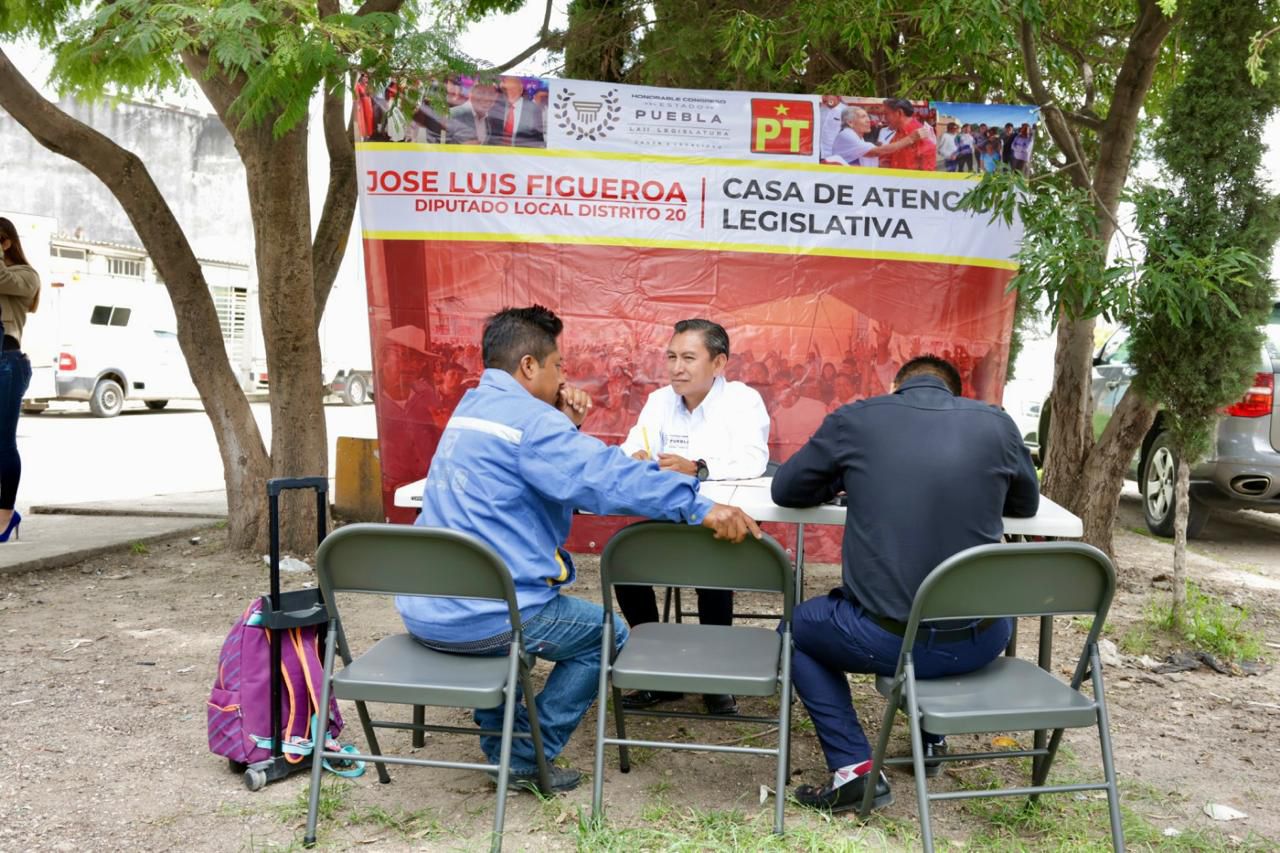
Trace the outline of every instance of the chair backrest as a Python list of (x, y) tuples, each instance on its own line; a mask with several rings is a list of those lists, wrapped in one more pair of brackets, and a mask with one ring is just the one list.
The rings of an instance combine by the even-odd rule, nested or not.
[(758, 540), (749, 536), (741, 544), (715, 539), (711, 529), (684, 524), (646, 521), (629, 525), (611, 538), (603, 552), (600, 565), (602, 590), (606, 609), (612, 608), (612, 585), (625, 584), (663, 585), (778, 593), (784, 597), (784, 618), (789, 620), (794, 601), (794, 585), (791, 563), (784, 549), (769, 534)]
[(361, 523), (342, 527), (330, 534), (321, 544), (317, 552), (317, 574), (326, 602), (333, 603), (335, 593), (345, 592), (507, 600), (513, 625), (520, 624), (512, 578), (502, 558), (487, 544), (471, 534), (449, 529), (375, 523)]
[(918, 589), (906, 630), (911, 636), (920, 621), (1015, 616), (1046, 616), (1090, 613), (1097, 616), (1088, 642), (1096, 640), (1116, 589), (1114, 566), (1104, 553), (1085, 542), (1054, 542), (997, 544), (977, 546), (955, 554), (932, 571)]

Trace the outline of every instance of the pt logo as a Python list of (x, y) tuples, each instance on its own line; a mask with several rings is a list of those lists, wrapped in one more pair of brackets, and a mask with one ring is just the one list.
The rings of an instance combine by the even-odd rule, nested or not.
[(811, 155), (814, 150), (814, 124), (813, 105), (807, 101), (752, 98), (751, 103), (751, 151), (757, 153), (792, 155)]

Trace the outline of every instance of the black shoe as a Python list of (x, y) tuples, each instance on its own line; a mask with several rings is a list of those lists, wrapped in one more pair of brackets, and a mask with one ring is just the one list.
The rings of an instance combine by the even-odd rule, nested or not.
[[(794, 792), (795, 800), (802, 805), (815, 809), (837, 813), (860, 808), (869, 774), (866, 774), (838, 788), (832, 788), (829, 784), (821, 788), (805, 785), (798, 787)], [(893, 796), (886, 778), (882, 771), (876, 781), (872, 808), (876, 809), (892, 804)]]
[(737, 714), (739, 709), (734, 696), (729, 694), (704, 694), (704, 702), (708, 713), (714, 715), (732, 715)]
[[(563, 768), (551, 765), (548, 769), (551, 791), (543, 791), (539, 783), (537, 768), (521, 771), (511, 770), (508, 774), (508, 790), (528, 790), (547, 798), (558, 792), (568, 792), (579, 786), (582, 778), (581, 771), (571, 768)], [(498, 770), (489, 770), (488, 774), (496, 785), (498, 777)]]
[(676, 692), (637, 690), (622, 696), (622, 703), (624, 708), (639, 709), (651, 707), (660, 703), (681, 700), (684, 694)]

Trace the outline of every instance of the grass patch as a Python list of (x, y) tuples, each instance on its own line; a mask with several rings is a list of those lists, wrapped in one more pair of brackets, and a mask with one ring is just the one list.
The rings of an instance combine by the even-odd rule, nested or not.
[(150, 553), (150, 549), (146, 543), (141, 541), (136, 541), (131, 544), (130, 549), (132, 554), (142, 556)]
[(908, 822), (877, 819), (872, 826), (806, 812), (803, 816), (788, 815), (785, 835), (780, 837), (772, 833), (772, 808), (753, 815), (736, 810), (709, 811), (692, 808), (679, 809), (664, 804), (648, 808), (644, 814), (645, 826), (612, 828), (607, 822), (593, 823), (587, 810), (580, 810), (574, 840), (579, 851), (630, 853), (634, 851), (672, 851), (676, 853), (702, 853), (709, 850), (744, 850), (774, 853), (809, 850), (842, 853), (875, 849), (910, 849), (919, 846), (919, 835), (914, 826)]
[[(970, 849), (1072, 853), (1110, 849), (1110, 824), (1105, 792), (1084, 792), (1077, 794), (1049, 794), (1042, 796), (1037, 806), (1029, 806), (1024, 798), (983, 799), (967, 801), (963, 807), (967, 813), (982, 820), (985, 825), (969, 837), (966, 847)], [(1132, 849), (1215, 853), (1219, 851), (1268, 851), (1274, 849), (1272, 842), (1251, 833), (1245, 838), (1230, 838), (1220, 832), (1204, 829), (1185, 829), (1177, 836), (1164, 836), (1163, 829), (1136, 812), (1130, 807), (1131, 793), (1122, 782), (1120, 803), (1121, 821), (1126, 844)]]
[[(430, 809), (408, 811), (400, 809), (389, 810), (377, 805), (358, 808), (349, 801), (353, 786), (344, 779), (326, 777), (322, 779), (318, 807), (317, 834), (323, 846), (329, 834), (328, 844), (340, 843), (330, 835), (335, 827), (348, 828), (357, 827), (386, 830), (403, 840), (418, 842), (440, 839), (447, 835), (446, 829), (438, 814)], [(301, 789), (293, 801), (276, 807), (276, 814), (281, 822), (300, 826), (307, 818), (309, 786)]]
[(1173, 633), (1196, 650), (1210, 652), (1219, 657), (1234, 661), (1259, 659), (1263, 654), (1263, 641), (1260, 633), (1251, 629), (1246, 625), (1249, 615), (1246, 609), (1232, 605), (1188, 582), (1186, 586), (1186, 599), (1183, 624), (1180, 631), (1174, 623), (1171, 601), (1167, 600), (1153, 603), (1148, 610), (1147, 623), (1158, 629)]
[[(959, 801), (964, 812), (982, 822), (964, 844), (964, 849), (1069, 853), (1110, 850), (1110, 819), (1105, 791), (1042, 795), (1037, 805), (1030, 805), (1026, 798), (1016, 797)], [(1183, 829), (1178, 836), (1164, 836), (1164, 826), (1150, 822), (1138, 809), (1168, 804), (1169, 794), (1139, 781), (1119, 780), (1121, 821), (1126, 844), (1132, 849), (1158, 849), (1162, 851), (1209, 851), (1266, 851), (1274, 849), (1273, 843), (1250, 832), (1244, 839), (1211, 829)], [(977, 790), (1029, 784), (1030, 759), (1019, 759), (1003, 766), (1007, 779), (992, 766), (976, 766), (960, 776), (962, 789)], [(1049, 779), (1049, 784), (1073, 784), (1102, 781), (1101, 764), (1082, 771), (1073, 755), (1060, 752)]]
[(1118, 639), (1118, 648), (1124, 653), (1137, 656), (1147, 655), (1156, 650), (1159, 644), (1155, 631), (1150, 625), (1143, 623), (1128, 628)]
[[(333, 820), (340, 810), (346, 810), (350, 785), (339, 778), (328, 779), (322, 778), (318, 808), (318, 819), (321, 824)], [(305, 821), (308, 811), (310, 786), (301, 788), (293, 801), (277, 807), (278, 818), (283, 822)]]
[(401, 810), (388, 811), (379, 806), (373, 806), (346, 816), (345, 821), (348, 826), (371, 826), (384, 828), (407, 840), (425, 840), (441, 838), (445, 835), (445, 828), (433, 810), (425, 809), (410, 812)]

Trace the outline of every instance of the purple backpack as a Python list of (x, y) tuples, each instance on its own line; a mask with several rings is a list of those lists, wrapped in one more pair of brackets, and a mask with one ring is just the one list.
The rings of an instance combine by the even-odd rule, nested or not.
[[(232, 628), (220, 651), (218, 672), (208, 703), (208, 737), (211, 752), (246, 765), (271, 757), (271, 721), (270, 630), (261, 626), (261, 599), (255, 599)], [(288, 761), (298, 763), (309, 753), (313, 715), (317, 712), (323, 673), (318, 638), (318, 626), (313, 625), (285, 630), (281, 646), (282, 689), (281, 708), (282, 746)], [(336, 738), (344, 725), (335, 699), (330, 697), (329, 736)], [(289, 745), (299, 740), (306, 741), (309, 748), (304, 751), (290, 749)]]

